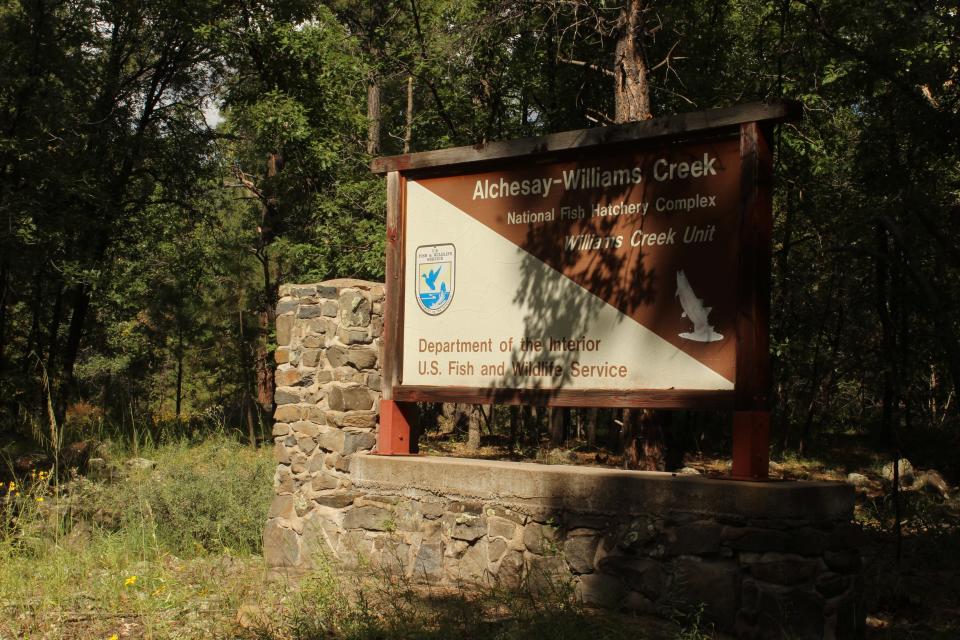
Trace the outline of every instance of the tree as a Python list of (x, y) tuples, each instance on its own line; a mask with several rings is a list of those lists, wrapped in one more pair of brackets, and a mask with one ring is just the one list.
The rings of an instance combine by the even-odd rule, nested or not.
[[(273, 374), (269, 348), (278, 283), (292, 277), (326, 278), (335, 275), (379, 275), (384, 268), (373, 257), (383, 244), (382, 197), (367, 169), (368, 156), (354, 144), (366, 128), (362, 100), (344, 89), (365, 73), (357, 40), (324, 5), (246, 5), (237, 20), (218, 32), (236, 75), (225, 91), (227, 154), (232, 165), (230, 187), (239, 190), (236, 195), (250, 205), (251, 252), (259, 263), (260, 283), (255, 312), (259, 320), (256, 335), (250, 337), (257, 376), (257, 400), (264, 411), (272, 409)], [(372, 255), (360, 254), (365, 247)]]
[[(454, 2), (450, 0), (293, 0), (202, 2), (77, 0), (0, 2), (0, 400), (4, 426), (45, 419), (48, 391), (60, 422), (78, 401), (95, 404), (108, 420), (171, 415), (186, 424), (205, 411), (246, 423), (248, 436), (270, 403), (272, 317), (278, 284), (339, 276), (382, 277), (384, 189), (367, 170), (371, 156), (535, 135), (784, 95), (804, 101), (805, 119), (777, 130), (772, 350), (778, 447), (808, 453), (822, 434), (848, 430), (874, 434), (888, 449), (907, 450), (926, 428), (955, 439), (960, 376), (959, 142), (956, 10), (950, 3), (895, 1), (853, 5), (832, 0), (700, 0), (670, 4), (644, 0)], [(628, 415), (625, 444), (640, 460), (659, 432), (637, 410)], [(544, 412), (520, 411), (513, 422), (534, 442), (545, 428)], [(608, 413), (588, 420), (587, 439), (609, 440)], [(216, 103), (224, 120), (214, 131), (203, 118)]]
[[(111, 265), (124, 251), (117, 242), (132, 214), (142, 211), (166, 185), (173, 191), (191, 183), (205, 162), (202, 150), (208, 139), (199, 111), (220, 64), (198, 28), (231, 11), (227, 4), (150, 2), (144, 3), (92, 1), (54, 4), (39, 1), (10, 6), (3, 16), (7, 26), (30, 37), (29, 46), (11, 60), (17, 87), (6, 102), (6, 134), (19, 146), (5, 163), (3, 190), (23, 193), (28, 199), (11, 199), (9, 212), (24, 233), (14, 234), (15, 251), (36, 251), (42, 259), (35, 263), (36, 296), (42, 285), (56, 301), (46, 324), (40, 308), (35, 309), (36, 321), (22, 356), (25, 362), (45, 362), (46, 379), (58, 422), (63, 420), (68, 402), (79, 394), (75, 369), (83, 344), (96, 325), (91, 319), (104, 301), (98, 297), (107, 287)], [(48, 278), (40, 273), (52, 265)], [(3, 270), (9, 283), (10, 265)]]

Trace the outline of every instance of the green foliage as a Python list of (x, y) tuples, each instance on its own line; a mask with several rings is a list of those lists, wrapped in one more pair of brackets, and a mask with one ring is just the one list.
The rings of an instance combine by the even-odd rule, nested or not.
[(102, 479), (77, 478), (64, 482), (42, 471), (0, 486), (0, 608), (0, 637), (110, 637), (118, 631), (145, 638), (214, 637), (230, 633), (240, 604), (263, 594), (260, 532), (269, 501), (273, 464), (268, 453), (252, 450), (224, 437), (213, 437), (193, 446), (182, 443), (141, 451), (159, 464), (153, 472), (125, 474), (123, 460), (133, 452), (118, 446), (106, 452), (115, 462)]
[(275, 465), (268, 453), (253, 451), (230, 438), (208, 438), (199, 445), (173, 444), (153, 451), (145, 450), (140, 454), (158, 462), (156, 470), (136, 474), (120, 493), (123, 501), (122, 518), (124, 523), (139, 522), (146, 514), (158, 545), (164, 550), (181, 557), (205, 553), (251, 554), (260, 553), (262, 545), (262, 526), (272, 494), (272, 481)]
[[(270, 479), (275, 464), (268, 452), (251, 450), (228, 438), (212, 437), (193, 444), (181, 442), (139, 451), (157, 463), (153, 470), (123, 471), (130, 450), (117, 446), (100, 451), (114, 461), (102, 479), (77, 478), (62, 484), (46, 473), (0, 486), (0, 601), (6, 615), (0, 617), (0, 636), (31, 637), (56, 632), (66, 636), (107, 637), (122, 628), (145, 637), (336, 638), (435, 638), (518, 639), (538, 636), (576, 639), (650, 637), (651, 621), (585, 609), (573, 596), (568, 584), (541, 583), (542, 591), (444, 589), (436, 592), (375, 571), (349, 575), (323, 556), (314, 559), (314, 569), (294, 584), (264, 581), (259, 539), (271, 494)], [(668, 631), (652, 637), (672, 637)]]
[(711, 625), (706, 625), (703, 621), (703, 606), (702, 604), (686, 618), (685, 623), (681, 623), (681, 628), (676, 636), (676, 640), (708, 640), (715, 636)]
[[(51, 544), (78, 531), (103, 530), (108, 533), (136, 538), (144, 553), (155, 554), (171, 553), (184, 558), (211, 553), (244, 555), (260, 553), (262, 545), (261, 531), (272, 494), (273, 460), (267, 452), (239, 444), (235, 439), (216, 434), (194, 444), (182, 440), (169, 444), (130, 449), (118, 444), (109, 456), (116, 459), (105, 473), (114, 480), (108, 483), (92, 481), (82, 477), (63, 483), (46, 470), (23, 479), (16, 478), (4, 484), (0, 506), (5, 516), (0, 541), (4, 553), (37, 557), (48, 553)], [(132, 455), (145, 456), (157, 464), (153, 469), (126, 469), (123, 460)]]
[[(612, 67), (621, 2), (502, 2), (303, 0), (114, 3), (83, 0), (67, 3), (0, 2), (0, 409), (0, 427), (18, 438), (47, 419), (47, 395), (70, 441), (82, 426), (78, 409), (93, 404), (107, 424), (186, 422), (211, 410), (260, 431), (270, 405), (272, 311), (279, 283), (341, 277), (383, 278), (384, 182), (369, 173), (370, 156), (533, 135), (605, 123), (613, 109)], [(782, 96), (803, 101), (804, 119), (774, 131), (776, 163), (772, 348), (778, 449), (807, 452), (820, 434), (854, 431), (870, 434), (885, 446), (912, 446), (911, 433), (932, 433), (955, 442), (960, 391), (960, 219), (960, 93), (955, 6), (942, 2), (798, 2), (698, 0), (684, 3), (649, 3), (642, 40), (655, 116)], [(203, 112), (217, 111), (221, 122), (212, 129)]]

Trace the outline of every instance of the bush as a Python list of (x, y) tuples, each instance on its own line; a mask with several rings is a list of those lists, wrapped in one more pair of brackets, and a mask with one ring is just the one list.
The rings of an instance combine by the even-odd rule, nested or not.
[(127, 527), (142, 522), (151, 527), (158, 546), (162, 549), (183, 557), (209, 552), (260, 553), (262, 545), (262, 530), (272, 494), (272, 480), (275, 464), (267, 451), (251, 449), (226, 438), (211, 438), (202, 443), (167, 445), (141, 454), (157, 462), (156, 469), (134, 472), (123, 488), (123, 520)]

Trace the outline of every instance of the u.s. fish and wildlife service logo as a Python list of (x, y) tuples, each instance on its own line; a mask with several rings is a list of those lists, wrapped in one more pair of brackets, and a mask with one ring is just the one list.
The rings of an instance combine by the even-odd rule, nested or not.
[(456, 250), (453, 244), (420, 245), (416, 251), (415, 271), (416, 275), (416, 299), (420, 308), (428, 315), (438, 315), (447, 309), (451, 303), (455, 287)]

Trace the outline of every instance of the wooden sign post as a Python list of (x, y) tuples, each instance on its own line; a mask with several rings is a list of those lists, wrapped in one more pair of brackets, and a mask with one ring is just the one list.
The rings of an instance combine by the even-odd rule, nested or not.
[(738, 276), (737, 359), (733, 429), (733, 462), (731, 474), (736, 479), (767, 479), (769, 470), (770, 388), (769, 335), (772, 221), (772, 193), (773, 161), (769, 141), (770, 123), (747, 122), (740, 125), (741, 163), (741, 191), (740, 246)]
[(769, 313), (772, 218), (770, 130), (775, 123), (797, 117), (798, 105), (780, 100), (527, 139), (375, 159), (372, 170), (387, 175), (388, 201), (383, 373), (379, 455), (403, 455), (416, 451), (410, 428), (415, 402), (512, 403), (575, 407), (722, 408), (734, 410), (734, 477), (760, 479), (767, 475), (769, 432)]

